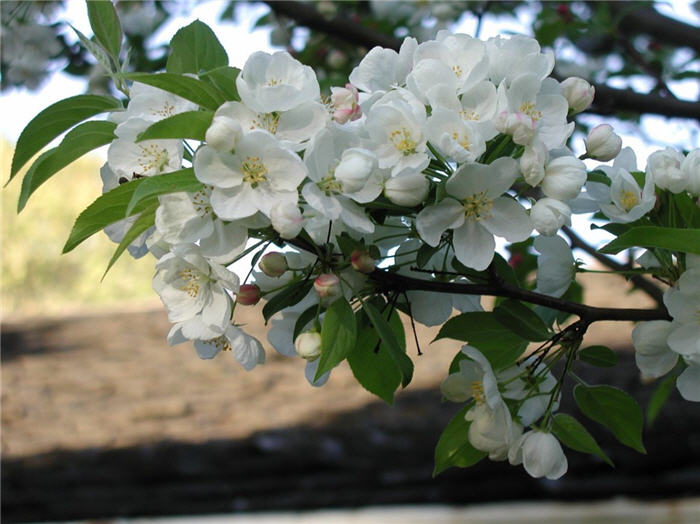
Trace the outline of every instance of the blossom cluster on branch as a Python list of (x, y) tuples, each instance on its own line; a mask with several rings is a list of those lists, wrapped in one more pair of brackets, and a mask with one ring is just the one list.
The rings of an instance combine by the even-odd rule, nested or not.
[[(59, 146), (44, 153), (24, 178), (20, 209), (61, 158), (84, 154), (84, 136), (99, 129), (104, 139), (91, 138), (93, 147), (109, 143), (107, 162), (101, 171), (105, 193), (78, 218), (66, 251), (102, 228), (119, 245), (110, 265), (127, 249), (135, 258), (149, 253), (157, 259), (153, 284), (173, 325), (167, 339), (172, 345), (192, 340), (199, 356), (207, 360), (227, 351), (247, 370), (265, 362), (265, 348), (237, 322), (237, 309), (266, 301), (262, 311), (270, 343), (281, 355), (306, 359), (306, 378), (315, 386), (324, 385), (333, 369), (346, 359), (360, 385), (391, 403), (395, 390), (410, 383), (413, 371), (398, 310), (425, 326), (443, 325), (438, 336), (464, 342), (441, 386), (445, 399), (463, 404), (436, 447), (436, 473), (450, 466), (469, 466), (485, 456), (522, 465), (534, 477), (558, 478), (568, 470), (561, 443), (611, 462), (579, 421), (558, 411), (564, 379), (576, 379), (575, 400), (585, 415), (607, 427), (623, 443), (643, 452), (641, 409), (629, 395), (613, 387), (587, 385), (572, 372), (577, 360), (613, 366), (617, 356), (607, 348), (582, 346), (587, 326), (598, 320), (641, 320), (633, 335), (640, 370), (651, 378), (669, 374), (686, 400), (700, 401), (700, 290), (698, 286), (700, 150), (684, 153), (668, 149), (654, 153), (641, 173), (634, 154), (606, 124), (593, 128), (585, 139), (586, 153), (578, 159), (567, 145), (575, 127), (571, 117), (590, 106), (595, 92), (583, 79), (553, 80), (554, 55), (526, 36), (482, 40), (444, 30), (425, 43), (406, 37), (399, 51), (375, 47), (356, 65), (347, 82), (323, 98), (314, 71), (285, 52), (252, 54), (240, 71), (229, 66), (225, 51), (209, 28), (197, 21), (174, 35), (166, 73), (126, 74), (119, 68), (120, 44), (106, 22), (119, 23), (107, 8), (99, 8), (95, 42), (118, 87), (129, 97), (125, 107), (110, 97), (78, 98), (82, 114), (60, 132), (97, 113), (109, 112), (108, 121), (80, 123)], [(625, 267), (622, 275), (651, 276), (668, 286), (658, 310), (596, 308), (582, 304), (574, 276), (584, 269), (559, 231), (570, 224), (572, 213), (592, 213), (616, 239), (601, 250), (612, 254), (635, 246), (648, 249), (638, 262)], [(13, 163), (13, 175), (46, 141), (39, 128), (54, 110), (50, 107), (27, 126)], [(249, 255), (251, 270), (238, 276), (231, 265)], [(493, 311), (483, 311), (480, 295), (500, 296)], [(502, 256), (499, 244), (511, 251), (510, 265)], [(582, 160), (598, 160), (591, 169)], [(542, 343), (528, 352), (530, 342)]]

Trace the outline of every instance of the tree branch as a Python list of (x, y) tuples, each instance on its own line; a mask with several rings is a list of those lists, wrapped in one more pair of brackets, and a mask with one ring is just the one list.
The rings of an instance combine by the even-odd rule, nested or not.
[[(605, 266), (615, 271), (626, 271), (628, 267), (601, 253), (587, 243), (572, 230), (568, 227), (564, 226), (562, 230), (567, 236), (571, 242), (572, 248), (576, 248), (580, 249), (588, 254)], [(629, 280), (638, 288), (644, 292), (649, 296), (661, 307), (663, 304), (663, 290), (641, 275), (633, 275)]]
[(649, 35), (662, 42), (681, 47), (691, 47), (696, 53), (700, 52), (700, 32), (696, 27), (668, 17), (661, 14), (652, 7), (626, 6), (622, 3), (609, 2), (612, 12), (624, 13), (619, 22), (619, 29), (627, 33), (641, 33)]
[(379, 289), (390, 290), (417, 290), (441, 293), (494, 296), (515, 299), (561, 311), (575, 314), (588, 323), (599, 321), (629, 321), (672, 320), (665, 308), (653, 309), (611, 308), (597, 307), (580, 304), (535, 292), (522, 289), (503, 282), (486, 284), (470, 284), (418, 279), (380, 269), (376, 269), (370, 276)]
[[(306, 27), (359, 46), (371, 47), (379, 46), (399, 51), (401, 40), (340, 17), (326, 18), (320, 14), (312, 3), (304, 3), (297, 1), (269, 1), (265, 2), (273, 12), (287, 17)], [(586, 111), (602, 115), (609, 115), (621, 112), (629, 112), (637, 114), (649, 113), (672, 117), (700, 119), (700, 103), (679, 100), (652, 95), (641, 94), (631, 90), (622, 90), (594, 84), (596, 91), (596, 98), (593, 105)]]

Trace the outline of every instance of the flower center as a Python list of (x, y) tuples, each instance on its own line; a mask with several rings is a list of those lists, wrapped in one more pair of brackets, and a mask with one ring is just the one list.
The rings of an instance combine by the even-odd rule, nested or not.
[(638, 204), (638, 200), (637, 196), (634, 191), (623, 190), (621, 193), (620, 201), (625, 211), (629, 211)]
[(416, 153), (416, 142), (412, 139), (411, 132), (404, 127), (399, 130), (395, 130), (390, 133), (390, 139), (396, 149), (405, 156), (411, 155)]
[(277, 132), (279, 124), (280, 116), (278, 113), (258, 113), (252, 123), (251, 130), (256, 128), (265, 130), (274, 135)]
[(232, 349), (230, 343), (226, 337), (222, 335), (220, 337), (206, 341), (206, 343), (213, 345), (217, 350), (222, 351), (231, 351)]
[(213, 186), (209, 186), (205, 185), (200, 190), (195, 193), (192, 198), (192, 202), (195, 206), (195, 210), (200, 217), (202, 217), (213, 214), (212, 208), (210, 204), (210, 198)]
[(270, 79), (269, 79), (265, 85), (269, 87), (272, 87), (277, 85), (281, 83), (280, 79), (272, 78)]
[(241, 167), (243, 174), (243, 181), (249, 183), (254, 189), (260, 183), (266, 182), (267, 179), (265, 175), (269, 172), (258, 156), (253, 157), (249, 156), (242, 162)]
[(482, 218), (489, 216), (489, 212), (493, 205), (493, 201), (489, 199), (485, 192), (481, 192), (466, 198), (466, 199), (462, 201), (465, 214), (467, 218), (478, 221)]
[(162, 108), (152, 111), (152, 114), (157, 116), (166, 117), (172, 116), (175, 109), (174, 105), (168, 102), (164, 102)]
[(317, 183), (317, 185), (321, 191), (323, 191), (328, 197), (332, 194), (338, 194), (342, 192), (342, 183), (335, 178), (332, 171)]
[(471, 385), (472, 395), (477, 405), (483, 405), (485, 402), (485, 396), (484, 389), (482, 381), (474, 381)]
[(466, 135), (462, 135), (460, 136), (457, 132), (453, 132), (452, 135), (452, 139), (459, 144), (462, 148), (467, 149), (469, 149), (470, 145), (470, 143)]
[(458, 65), (453, 65), (452, 67), (452, 71), (453, 71), (457, 78), (461, 78), (463, 72), (462, 68)]
[(184, 284), (182, 288), (190, 297), (194, 298), (198, 296), (200, 289), (200, 285), (199, 281), (201, 275), (193, 269), (184, 269), (186, 270), (181, 270), (178, 274), (184, 282)]
[(137, 163), (141, 170), (141, 172), (135, 174), (144, 175), (148, 172), (159, 173), (167, 166), (169, 157), (167, 150), (155, 144), (139, 144), (140, 153), (137, 160)]
[(524, 102), (520, 108), (520, 112), (521, 112), (531, 117), (535, 121), (539, 120), (542, 116), (541, 112), (535, 109), (535, 104), (531, 102)]
[(477, 121), (480, 119), (479, 114), (473, 110), (468, 112), (466, 110), (462, 110), (458, 112), (460, 116), (463, 120)]

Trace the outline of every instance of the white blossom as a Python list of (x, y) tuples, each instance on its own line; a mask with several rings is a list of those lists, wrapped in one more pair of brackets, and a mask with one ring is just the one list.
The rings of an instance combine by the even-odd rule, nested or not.
[(571, 249), (563, 238), (556, 236), (537, 236), (534, 241), (534, 247), (540, 254), (537, 261), (537, 284), (536, 291), (550, 296), (561, 297), (569, 287), (575, 275), (575, 263)]
[(614, 132), (612, 127), (608, 124), (601, 124), (590, 130), (585, 140), (586, 152), (588, 156), (597, 160), (605, 162), (614, 159), (620, 152), (622, 145), (622, 139)]
[(541, 235), (550, 236), (554, 236), (563, 225), (571, 226), (571, 210), (565, 203), (555, 199), (545, 197), (537, 201), (530, 210), (530, 217), (534, 227)]
[(522, 463), (528, 474), (535, 478), (545, 477), (551, 480), (556, 480), (565, 474), (568, 468), (568, 462), (559, 442), (553, 434), (537, 430), (532, 430), (522, 435), (513, 446), (508, 453), (509, 462), (514, 466)]

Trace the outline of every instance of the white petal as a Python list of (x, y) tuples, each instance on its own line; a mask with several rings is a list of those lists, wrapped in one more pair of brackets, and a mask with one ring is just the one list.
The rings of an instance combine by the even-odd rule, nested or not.
[(481, 224), (488, 230), (495, 235), (503, 237), (510, 242), (518, 242), (527, 239), (532, 231), (532, 223), (529, 216), (521, 204), (511, 198), (503, 197), (499, 197), (494, 200), (489, 213), (481, 220)]
[(492, 260), (495, 252), (495, 241), (493, 235), (488, 231), (478, 222), (469, 220), (465, 222), (462, 226), (454, 230), (453, 242), (456, 256), (459, 261), (466, 266), (480, 271), (486, 269)]
[(438, 245), (442, 235), (446, 230), (460, 227), (464, 222), (464, 213), (463, 206), (457, 201), (451, 198), (446, 198), (437, 204), (425, 207), (416, 217), (416, 227), (419, 234), (426, 243), (434, 247)]
[(682, 397), (686, 400), (696, 402), (700, 402), (700, 365), (692, 365), (692, 364), (682, 372), (676, 381), (676, 385)]

